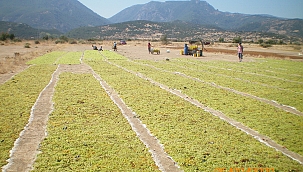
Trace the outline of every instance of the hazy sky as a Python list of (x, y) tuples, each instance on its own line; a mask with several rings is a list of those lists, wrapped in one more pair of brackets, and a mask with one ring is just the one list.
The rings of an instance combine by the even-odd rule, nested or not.
[[(206, 0), (209, 4), (213, 6), (214, 8), (224, 12), (240, 13), (249, 14), (267, 14), (279, 17), (290, 18), (299, 18), (303, 19), (303, 0)], [(152, 0), (77, 0), (98, 14), (105, 18), (109, 18), (116, 14), (122, 10), (133, 5), (140, 4), (144, 4), (149, 2)], [(163, 2), (166, 0), (153, 0)], [(177, 0), (180, 1), (190, 1), (188, 0)], [(169, 0), (172, 1), (177, 1), (175, 0)]]

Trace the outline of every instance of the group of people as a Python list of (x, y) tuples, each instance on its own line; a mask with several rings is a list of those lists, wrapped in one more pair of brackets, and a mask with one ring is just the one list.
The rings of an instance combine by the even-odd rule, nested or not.
[[(103, 51), (103, 49), (101, 45), (99, 49), (96, 47), (98, 46), (92, 45), (93, 50)], [(115, 42), (114, 41), (113, 46), (114, 51), (117, 51), (117, 43)]]
[[(241, 42), (239, 43), (238, 44), (237, 50), (238, 54), (239, 62), (242, 62), (243, 58), (244, 47), (243, 47)], [(148, 46), (148, 50), (149, 54), (151, 54), (152, 46), (150, 42), (149, 42), (147, 46)], [(99, 50), (97, 47), (97, 46), (92, 45), (94, 51), (95, 50), (103, 51), (102, 46), (101, 46)], [(114, 41), (113, 46), (114, 51), (117, 51), (117, 43), (115, 42)]]
[(93, 50), (103, 51), (102, 46), (98, 49), (97, 46), (93, 45), (92, 46)]

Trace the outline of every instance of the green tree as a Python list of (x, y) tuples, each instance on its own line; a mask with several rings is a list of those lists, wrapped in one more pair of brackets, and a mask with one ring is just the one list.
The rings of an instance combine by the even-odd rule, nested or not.
[(14, 34), (2, 33), (1, 32), (0, 40), (3, 41), (8, 40), (6, 39), (14, 40), (15, 39), (15, 35)]
[(15, 35), (13, 34), (9, 34), (9, 36), (10, 40), (14, 40), (15, 39)]
[(160, 41), (163, 43), (161, 44), (167, 45), (168, 43), (167, 35), (163, 35), (162, 37), (161, 35)]
[(242, 39), (239, 37), (235, 37), (237, 38), (233, 38), (233, 43), (238, 43), (242, 42)]
[(5, 41), (6, 40), (5, 33), (1, 33), (0, 39), (1, 41)]
[(265, 43), (268, 44), (273, 45), (277, 44), (277, 41), (272, 39), (267, 40)]
[(282, 45), (285, 44), (283, 40), (279, 40), (277, 43), (278, 45)]
[(258, 44), (261, 44), (265, 42), (263, 41), (265, 40), (261, 39), (259, 41), (258, 39)]
[(60, 38), (58, 38), (62, 41), (67, 42), (70, 40), (65, 36), (60, 36)]
[(226, 42), (223, 40), (225, 39), (220, 37), (219, 40), (220, 43)]
[(45, 40), (48, 40), (50, 38), (48, 37), (50, 36), (47, 35), (43, 36), (44, 41)]

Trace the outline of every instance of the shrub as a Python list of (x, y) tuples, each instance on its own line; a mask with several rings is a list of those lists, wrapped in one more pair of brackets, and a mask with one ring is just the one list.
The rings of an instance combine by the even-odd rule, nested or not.
[(17, 42), (22, 42), (22, 40), (20, 39), (15, 39), (12, 41)]
[(75, 40), (73, 40), (68, 43), (72, 44), (77, 44), (77, 41)]
[(3, 41), (8, 40), (6, 39), (14, 40), (15, 36), (14, 34), (2, 33), (0, 37), (0, 40)]
[(275, 40), (270, 39), (270, 40), (265, 41), (265, 44), (269, 44), (273, 45), (277, 44), (277, 41)]
[(261, 39), (259, 41), (258, 39), (258, 44), (261, 44), (265, 42), (263, 41), (265, 40)]
[(36, 39), (35, 44), (39, 44), (41, 43), (37, 40)]
[(65, 36), (60, 36), (60, 38), (58, 38), (62, 41), (67, 42), (69, 41), (67, 37)]
[(7, 40), (7, 39), (9, 36), (9, 34), (7, 33), (2, 33), (0, 37), (0, 40), (3, 41)]
[(272, 47), (272, 45), (271, 44), (263, 43), (259, 45), (264, 48)]
[(13, 34), (9, 34), (9, 36), (10, 40), (14, 40), (15, 39), (15, 35)]
[(62, 40), (61, 40), (57, 40), (56, 39), (55, 44), (60, 44), (58, 43), (62, 44), (66, 42)]
[(25, 43), (24, 48), (30, 48), (30, 43)]
[(167, 45), (168, 43), (167, 35), (163, 35), (160, 39), (162, 43), (162, 44)]
[(81, 40), (77, 43), (82, 44), (86, 44), (86, 42), (82, 40)]
[(45, 40), (48, 40), (50, 38), (48, 37), (50, 36), (47, 35), (43, 36), (44, 41)]
[(299, 46), (303, 44), (299, 42), (295, 42), (292, 44), (296, 45), (300, 45)]
[(238, 43), (242, 42), (242, 39), (240, 37), (236, 37), (235, 39), (234, 37), (232, 43)]
[(284, 41), (282, 40), (280, 40), (276, 43), (279, 45), (285, 45)]

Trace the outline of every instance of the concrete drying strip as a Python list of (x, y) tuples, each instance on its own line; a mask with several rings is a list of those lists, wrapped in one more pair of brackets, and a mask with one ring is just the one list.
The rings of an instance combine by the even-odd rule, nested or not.
[(140, 73), (129, 70), (123, 67), (111, 62), (107, 60), (106, 60), (108, 63), (113, 65), (124, 70), (137, 76), (152, 83), (152, 84), (156, 85), (165, 90), (193, 104), (207, 112), (211, 113), (213, 115), (218, 117), (223, 120), (227, 122), (231, 125), (250, 135), (262, 143), (279, 151), (290, 158), (298, 162), (303, 165), (303, 157), (300, 155), (287, 149), (283, 146), (278, 144), (274, 141), (268, 137), (259, 133), (235, 120), (226, 116), (226, 115), (219, 111), (213, 109), (202, 104), (198, 101), (193, 99), (177, 90), (171, 89), (167, 86), (157, 82), (147, 77)]
[(128, 121), (132, 128), (136, 133), (138, 137), (149, 149), (156, 164), (161, 171), (177, 172), (181, 171), (177, 164), (164, 150), (163, 145), (161, 145), (158, 139), (151, 134), (151, 133), (139, 119), (135, 117), (134, 112), (132, 112), (114, 90), (93, 71), (90, 66), (83, 64), (79, 65), (59, 65), (57, 69), (53, 74), (50, 82), (43, 90), (40, 94), (33, 107), (32, 108), (29, 122), (21, 133), (19, 138), (15, 141), (14, 146), (11, 151), (10, 157), (8, 160), (8, 164), (2, 167), (3, 171), (8, 172), (24, 171), (25, 172), (33, 170), (33, 165), (39, 152), (39, 148), (40, 144), (47, 135), (46, 128), (49, 114), (51, 114), (54, 108), (52, 100), (55, 90), (55, 86), (59, 79), (59, 75), (63, 72), (82, 73), (91, 73), (100, 83), (110, 97), (119, 108), (124, 116)]

